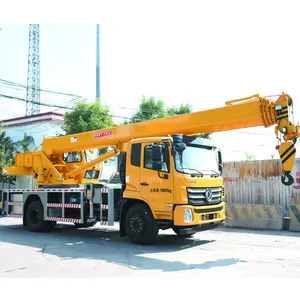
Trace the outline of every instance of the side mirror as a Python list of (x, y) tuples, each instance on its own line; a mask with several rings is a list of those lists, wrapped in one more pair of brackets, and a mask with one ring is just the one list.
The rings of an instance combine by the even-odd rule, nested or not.
[(152, 161), (155, 162), (162, 162), (163, 159), (162, 154), (162, 147), (161, 145), (153, 144), (152, 147)]
[(223, 172), (223, 165), (220, 164), (218, 165), (220, 174), (221, 176)]
[(152, 169), (155, 170), (159, 171), (162, 170), (163, 162), (161, 161), (153, 161), (152, 164)]
[(186, 144), (184, 143), (175, 143), (173, 146), (174, 150), (178, 152), (181, 152), (185, 150), (186, 148)]
[(222, 154), (220, 150), (218, 150), (218, 166), (220, 174), (221, 175), (223, 171), (223, 165), (222, 158)]

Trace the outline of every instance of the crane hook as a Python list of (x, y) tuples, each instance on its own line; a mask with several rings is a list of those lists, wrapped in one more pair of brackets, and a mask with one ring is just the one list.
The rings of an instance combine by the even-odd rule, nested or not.
[(285, 172), (285, 176), (284, 174), (281, 178), (282, 183), (287, 186), (289, 186), (293, 184), (294, 183), (294, 179), (290, 173), (289, 172)]

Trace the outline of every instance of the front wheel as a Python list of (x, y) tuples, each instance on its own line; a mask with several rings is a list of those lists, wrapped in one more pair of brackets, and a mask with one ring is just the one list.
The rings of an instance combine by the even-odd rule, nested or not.
[(126, 224), (125, 226), (127, 235), (130, 241), (134, 243), (134, 244), (145, 245), (154, 243), (158, 234), (159, 228), (157, 223), (153, 216), (151, 211), (147, 205), (141, 203), (137, 203), (130, 207), (126, 214), (126, 221), (125, 219)]

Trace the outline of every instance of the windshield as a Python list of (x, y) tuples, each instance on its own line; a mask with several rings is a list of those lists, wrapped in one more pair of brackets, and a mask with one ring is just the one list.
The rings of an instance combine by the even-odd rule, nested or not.
[(193, 174), (197, 173), (196, 171), (200, 172), (204, 174), (212, 174), (216, 172), (219, 174), (217, 156), (216, 150), (215, 152), (213, 148), (207, 148), (191, 146), (187, 146), (185, 150), (181, 152), (175, 152), (175, 164), (177, 172)]

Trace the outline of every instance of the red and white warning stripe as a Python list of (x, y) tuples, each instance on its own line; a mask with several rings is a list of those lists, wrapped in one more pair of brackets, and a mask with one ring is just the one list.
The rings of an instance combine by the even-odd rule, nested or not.
[(80, 223), (80, 219), (66, 218), (61, 218), (51, 217), (47, 217), (46, 220), (51, 221), (56, 221), (67, 222), (76, 223)]
[(108, 193), (108, 188), (102, 188), (101, 191), (103, 193)]
[(14, 218), (22, 218), (22, 215), (20, 214), (8, 214), (7, 217)]
[(53, 203), (49, 203), (48, 202), (47, 207), (58, 207), (73, 208), (79, 208), (82, 206), (79, 204), (69, 204)]
[(22, 206), (23, 204), (23, 202), (8, 202), (8, 205), (11, 206)]
[(78, 188), (75, 188), (71, 189), (4, 189), (3, 192), (84, 192), (84, 189)]
[(99, 221), (100, 225), (108, 225), (108, 221), (100, 221), (100, 223)]
[(108, 209), (108, 205), (106, 205), (102, 204), (101, 207), (103, 209)]

